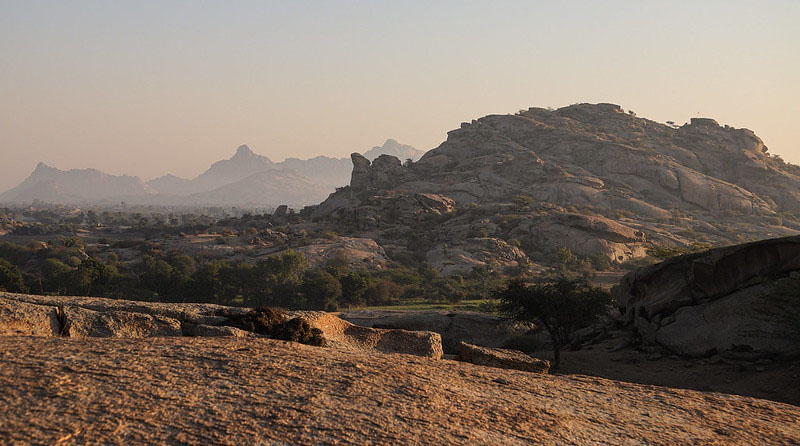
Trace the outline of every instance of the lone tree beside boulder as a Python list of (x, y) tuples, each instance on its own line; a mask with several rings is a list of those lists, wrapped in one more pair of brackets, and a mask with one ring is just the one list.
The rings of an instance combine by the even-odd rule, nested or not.
[(495, 293), (495, 297), (500, 300), (502, 310), (519, 321), (529, 321), (542, 325), (548, 332), (552, 340), (554, 359), (552, 368), (557, 369), (560, 364), (560, 349), (569, 342), (568, 337), (570, 332), (593, 323), (597, 318), (608, 310), (612, 302), (612, 296), (600, 287), (592, 285), (584, 278), (561, 275), (554, 277), (543, 277), (529, 284), (517, 278), (509, 281), (505, 287)]

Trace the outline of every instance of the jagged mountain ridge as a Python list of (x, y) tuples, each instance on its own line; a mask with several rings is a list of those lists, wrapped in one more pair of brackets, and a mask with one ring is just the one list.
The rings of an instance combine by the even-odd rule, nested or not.
[(100, 200), (109, 195), (123, 196), (134, 195), (149, 195), (157, 193), (139, 178), (125, 175), (120, 176), (110, 175), (95, 169), (80, 169), (62, 170), (48, 166), (40, 162), (28, 178), (16, 187), (0, 195), (0, 202), (26, 202), (37, 200), (55, 202), (70, 202)]
[[(800, 210), (800, 169), (770, 156), (762, 141), (750, 130), (720, 126), (711, 119), (692, 119), (691, 123), (676, 128), (635, 116), (612, 104), (579, 104), (555, 110), (532, 108), (516, 114), (485, 116), (448, 133), (447, 140), (407, 168), (395, 157), (383, 156), (372, 162), (357, 154), (351, 155), (354, 166), (350, 187), (333, 195), (315, 210), (313, 218), (339, 226), (340, 231), (372, 235), (381, 245), (403, 245), (396, 235), (414, 231), (428, 218), (425, 260), (446, 270), (465, 269), (490, 259), (508, 267), (528, 256), (537, 261), (552, 262), (558, 250), (565, 247), (582, 256), (602, 256), (613, 262), (643, 256), (647, 248), (657, 245), (687, 246), (700, 241), (724, 244), (797, 233), (800, 228), (796, 215)], [(456, 255), (443, 255), (443, 250)]]
[[(186, 179), (168, 174), (145, 183), (138, 177), (109, 175), (94, 169), (63, 171), (40, 163), (30, 177), (14, 188), (0, 195), (0, 202), (22, 203), (36, 200), (59, 203), (109, 203), (124, 200), (132, 204), (167, 205), (226, 205), (255, 206), (286, 204), (295, 207), (318, 203), (337, 187), (347, 184), (351, 169), (350, 161), (344, 158), (340, 159), (321, 156), (306, 160), (291, 158), (277, 164), (264, 156), (256, 154), (246, 145), (241, 145), (231, 158), (218, 161), (194, 179)], [(384, 145), (390, 153), (408, 154), (410, 146), (401, 145), (393, 140), (388, 140)], [(371, 151), (381, 148), (376, 146)]]
[(364, 157), (372, 161), (384, 154), (393, 156), (403, 161), (410, 159), (413, 161), (419, 160), (426, 152), (418, 150), (412, 146), (399, 143), (399, 142), (393, 139), (389, 139), (381, 146), (375, 146), (371, 149), (363, 154)]

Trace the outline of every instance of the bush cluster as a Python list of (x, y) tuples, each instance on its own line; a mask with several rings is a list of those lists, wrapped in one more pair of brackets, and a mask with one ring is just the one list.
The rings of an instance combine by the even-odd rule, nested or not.
[(275, 339), (283, 340), (318, 346), (325, 346), (325, 340), (320, 329), (310, 327), (307, 321), (298, 317), (288, 319), (285, 311), (279, 308), (261, 307), (252, 310), (244, 314), (232, 316), (227, 319), (226, 324), (251, 332), (270, 336)]

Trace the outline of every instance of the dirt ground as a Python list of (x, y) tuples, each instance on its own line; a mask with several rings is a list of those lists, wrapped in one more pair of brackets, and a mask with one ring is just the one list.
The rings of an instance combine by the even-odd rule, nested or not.
[(264, 339), (210, 338), (151, 338), (145, 339), (0, 337), (0, 438), (4, 444), (261, 444), (265, 445), (320, 444), (798, 444), (800, 440), (800, 408), (767, 400), (619, 382), (596, 377), (543, 375), (405, 355), (351, 352)]

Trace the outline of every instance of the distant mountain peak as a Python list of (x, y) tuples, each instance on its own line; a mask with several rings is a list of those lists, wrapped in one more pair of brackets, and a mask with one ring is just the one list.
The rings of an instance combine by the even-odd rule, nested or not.
[(61, 172), (59, 169), (49, 166), (43, 162), (38, 162), (31, 176), (51, 175), (55, 173)]
[(402, 160), (409, 159), (409, 158), (415, 161), (419, 159), (425, 152), (418, 150), (412, 146), (400, 143), (396, 140), (391, 138), (386, 140), (382, 146), (375, 146), (371, 149), (362, 155), (371, 161), (384, 154), (394, 156)]
[(234, 157), (247, 157), (255, 155), (255, 154), (248, 146), (243, 144), (238, 147)]

